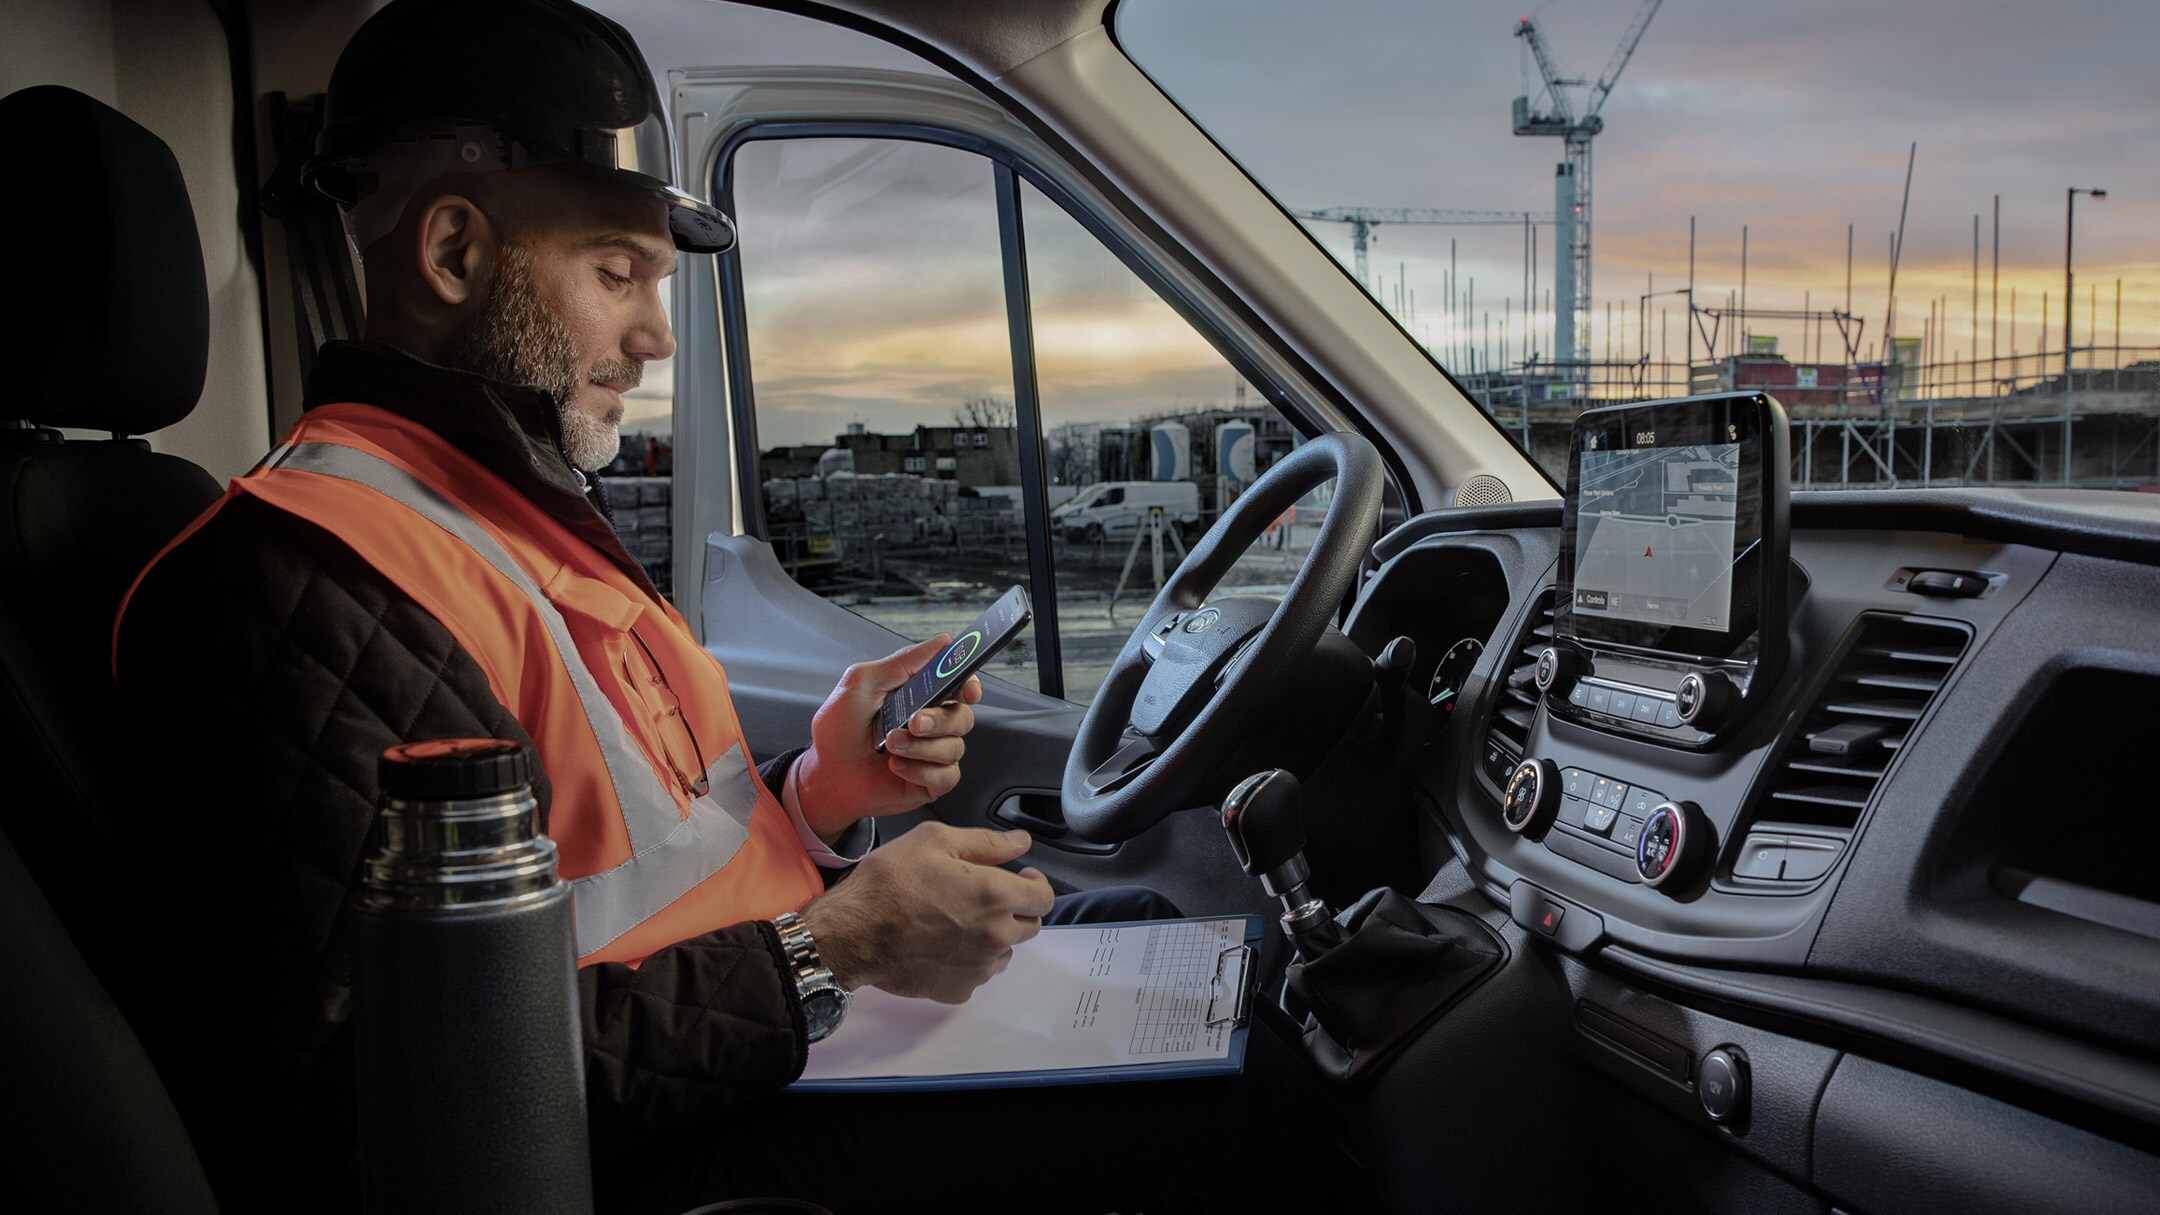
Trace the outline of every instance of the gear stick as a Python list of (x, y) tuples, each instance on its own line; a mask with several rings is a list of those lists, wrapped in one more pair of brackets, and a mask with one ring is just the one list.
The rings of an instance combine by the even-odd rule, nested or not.
[(1283, 903), (1282, 928), (1300, 958), (1309, 961), (1341, 943), (1342, 934), (1325, 902), (1309, 890), (1310, 868), (1303, 855), (1306, 839), (1300, 784), (1288, 770), (1272, 769), (1250, 776), (1235, 787), (1221, 806), (1221, 821), (1243, 871), (1260, 879), (1264, 889)]

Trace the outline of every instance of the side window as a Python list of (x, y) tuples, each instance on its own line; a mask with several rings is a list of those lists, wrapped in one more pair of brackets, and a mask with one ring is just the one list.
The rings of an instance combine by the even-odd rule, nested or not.
[[(740, 237), (742, 368), (752, 406), (765, 537), (793, 578), (818, 594), (913, 639), (959, 629), (1012, 584), (1031, 587), (1039, 618), (1055, 613), (1059, 653), (1038, 653), (1033, 627), (989, 665), (990, 674), (1088, 702), (1160, 584), (1190, 544), (1297, 438), (1287, 421), (1213, 346), (1072, 215), (1025, 180), (1016, 189), (1030, 324), (1014, 333), (998, 199), (1011, 171), (972, 151), (899, 138), (809, 137), (745, 142), (724, 169)], [(1278, 594), (1295, 572), (1326, 499), (1324, 492), (1282, 517), (1231, 574), (1228, 586)], [(1022, 432), (1015, 349), (1033, 368), (1039, 428)], [(1040, 477), (1024, 480), (1021, 444), (1040, 442)], [(1048, 531), (1048, 550), (1030, 557), (1030, 527)]]
[[(993, 166), (977, 153), (895, 139), (815, 138), (747, 142), (730, 164), (734, 215), (740, 228), (742, 297), (766, 534), (782, 564), (805, 586), (912, 639), (958, 630), (1011, 585), (1030, 582)], [(991, 663), (990, 671), (1029, 687), (1037, 685), (1032, 628)]]
[[(1030, 184), (1021, 187), (1034, 350), (1046, 455), (1045, 504), (1050, 507), (1064, 696), (1090, 701), (1153, 595), (1157, 552), (1166, 572), (1253, 480), (1298, 441), (1287, 421), (1208, 341), (1069, 213)], [(1279, 595), (1295, 572), (1315, 529), (1295, 527), (1299, 514), (1309, 525), (1323, 508), (1324, 492), (1276, 522), (1265, 539), (1243, 556), (1218, 594), (1243, 587)]]

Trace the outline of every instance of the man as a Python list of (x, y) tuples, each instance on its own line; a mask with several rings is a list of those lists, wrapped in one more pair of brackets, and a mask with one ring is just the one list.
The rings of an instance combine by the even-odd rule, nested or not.
[[(205, 961), (221, 968), (257, 1060), (261, 1126), (222, 1182), (269, 1207), (351, 1204), (348, 897), (374, 821), (376, 756), (406, 739), (482, 735), (525, 741), (538, 755), (541, 818), (577, 888), (577, 953), (596, 1172), (605, 1205), (675, 1209), (744, 1190), (798, 1193), (844, 1206), (1051, 1209), (1052, 1195), (1016, 1202), (1009, 1187), (1037, 1171), (1018, 1157), (948, 1175), (921, 1157), (970, 1117), (988, 1134), (1004, 1109), (1055, 1137), (1064, 1122), (1132, 1134), (1133, 1110), (1150, 1107), (1233, 1127), (1247, 1104), (1224, 1086), (1169, 1085), (1150, 1096), (938, 1097), (907, 1105), (836, 1099), (760, 1103), (799, 1075), (807, 1045), (835, 1022), (834, 985), (961, 1002), (1054, 912), (1052, 890), (1038, 871), (1003, 869), (1028, 849), (1027, 835), (923, 826), (870, 852), (871, 819), (916, 808), (954, 787), (979, 686), (880, 739), (873, 727), (882, 698), (937, 653), (942, 637), (851, 668), (812, 722), (812, 747), (750, 771), (723, 675), (615, 539), (592, 472), (615, 457), (623, 392), (674, 345), (658, 293), (679, 249), (712, 253), (733, 239), (727, 217), (672, 187), (661, 103), (626, 31), (566, 0), (396, 0), (356, 33), (333, 75), (324, 148), (306, 178), (342, 205), (366, 268), (367, 340), (322, 351), (299, 426), (140, 577), (116, 625), (115, 674), (177, 775), (168, 819), (176, 852), (210, 904)], [(1155, 1141), (1060, 1196), (1098, 1210), (1191, 1186), (1195, 1167), (1174, 1145)], [(1167, 906), (1129, 898), (1117, 912), (1149, 914)]]

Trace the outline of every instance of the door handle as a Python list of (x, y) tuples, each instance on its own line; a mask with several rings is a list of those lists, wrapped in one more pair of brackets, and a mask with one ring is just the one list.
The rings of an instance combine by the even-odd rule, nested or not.
[(993, 822), (1003, 827), (1026, 829), (1038, 843), (1070, 852), (1092, 855), (1108, 855), (1118, 851), (1119, 843), (1099, 843), (1072, 836), (1062, 812), (1061, 796), (1057, 793), (1037, 790), (1022, 790), (1006, 794), (989, 814)]

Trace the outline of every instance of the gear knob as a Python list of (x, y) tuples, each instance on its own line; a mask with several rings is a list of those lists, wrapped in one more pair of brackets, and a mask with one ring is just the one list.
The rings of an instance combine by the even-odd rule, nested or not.
[(1283, 903), (1282, 926), (1297, 953), (1308, 961), (1340, 942), (1340, 937), (1325, 902), (1307, 889), (1311, 871), (1303, 855), (1306, 839), (1301, 788), (1296, 778), (1286, 770), (1272, 769), (1251, 776), (1236, 786), (1222, 804), (1221, 819), (1235, 855), (1245, 872), (1260, 879), (1264, 889)]
[(1234, 788), (1221, 807), (1222, 823), (1238, 861), (1248, 875), (1265, 879), (1301, 855), (1306, 843), (1301, 787), (1297, 779), (1284, 769), (1270, 769), (1247, 778)]

